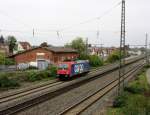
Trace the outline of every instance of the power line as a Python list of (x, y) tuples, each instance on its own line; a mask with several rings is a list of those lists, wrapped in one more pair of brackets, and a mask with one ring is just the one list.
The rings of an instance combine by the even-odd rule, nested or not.
[(60, 31), (64, 31), (65, 30), (70, 29), (76, 26), (88, 23), (93, 22), (93, 21), (102, 19), (105, 15), (109, 14), (114, 8), (118, 7), (121, 3), (121, 2), (118, 3), (117, 1), (117, 4), (116, 4), (108, 10), (106, 11), (100, 16), (87, 20), (74, 25), (73, 25), (60, 29)]
[(28, 24), (24, 23), (23, 24), (23, 20), (22, 22), (19, 18), (19, 20), (16, 18), (12, 16), (9, 16), (11, 15), (1, 10), (0, 11), (0, 15), (2, 15), (9, 18), (9, 20), (13, 20), (15, 22), (24, 26), (24, 27), (31, 28)]
[[(60, 35), (60, 31), (62, 33), (64, 31), (68, 29), (70, 29), (78, 25), (80, 25), (92, 22), (93, 21), (102, 19), (105, 15), (109, 14), (112, 10), (121, 4), (121, 2), (118, 3), (117, 1), (117, 4), (116, 4), (108, 10), (106, 11), (100, 16), (87, 20), (71, 26), (66, 27), (62, 29), (52, 30), (47, 31), (48, 33), (51, 32), (56, 32), (56, 34), (58, 37), (59, 39)], [(11, 18), (14, 22), (15, 21), (20, 24), (24, 25), (25, 27), (29, 27), (30, 28), (28, 25), (17, 19), (11, 16), (7, 13), (1, 10), (0, 9), (0, 13), (4, 15), (5, 16), (10, 17), (10, 20)], [(10, 32), (14, 32), (23, 33), (26, 31), (14, 30), (7, 30), (1, 29), (1, 31)], [(32, 29), (30, 30), (34, 38), (35, 34), (35, 29)], [(97, 30), (97, 37), (99, 37), (99, 30)], [(36, 33), (42, 33), (45, 31), (42, 32), (41, 30), (40, 32), (36, 31)]]

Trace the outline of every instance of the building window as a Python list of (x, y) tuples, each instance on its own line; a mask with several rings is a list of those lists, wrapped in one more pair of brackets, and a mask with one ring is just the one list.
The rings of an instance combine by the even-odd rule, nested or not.
[(64, 61), (65, 59), (66, 58), (62, 56), (61, 59), (61, 61)]

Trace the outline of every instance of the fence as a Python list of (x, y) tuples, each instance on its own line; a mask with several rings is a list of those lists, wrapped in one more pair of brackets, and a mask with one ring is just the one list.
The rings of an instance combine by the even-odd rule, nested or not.
[(16, 71), (17, 70), (16, 65), (0, 65), (0, 72), (5, 72), (12, 71)]

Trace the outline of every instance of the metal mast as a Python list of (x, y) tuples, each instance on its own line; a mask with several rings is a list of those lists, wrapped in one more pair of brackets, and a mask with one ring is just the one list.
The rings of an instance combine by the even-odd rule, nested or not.
[(146, 33), (145, 48), (145, 51), (146, 63), (148, 66), (149, 62), (148, 49), (148, 34)]
[(121, 87), (121, 79), (123, 76), (123, 88), (124, 86), (124, 76), (125, 72), (124, 68), (125, 62), (126, 53), (125, 42), (125, 32), (126, 34), (125, 27), (125, 0), (122, 0), (121, 16), (121, 28), (120, 43), (120, 57), (119, 72), (119, 84), (118, 93), (120, 93)]

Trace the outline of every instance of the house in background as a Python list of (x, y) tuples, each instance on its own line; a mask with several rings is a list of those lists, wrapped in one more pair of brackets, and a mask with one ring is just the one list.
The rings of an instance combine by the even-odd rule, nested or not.
[(0, 53), (2, 53), (6, 55), (6, 56), (9, 55), (9, 48), (8, 44), (4, 43), (0, 43)]
[(92, 55), (97, 55), (103, 58), (106, 58), (115, 51), (120, 50), (118, 48), (114, 47), (90, 47), (88, 50), (89, 54)]
[(13, 53), (16, 54), (19, 52), (22, 52), (28, 50), (32, 48), (29, 42), (18, 42), (17, 45), (16, 51), (15, 49)]
[(65, 61), (63, 60), (68, 59), (72, 60), (76, 59), (79, 55), (77, 51), (71, 48), (57, 47), (35, 47), (37, 48), (33, 48), (16, 54), (9, 56), (9, 57), (14, 59), (15, 60), (17, 65), (22, 65), (27, 64), (33, 66), (35, 66), (41, 69), (45, 69), (46, 68), (48, 64), (58, 64), (60, 62)]

